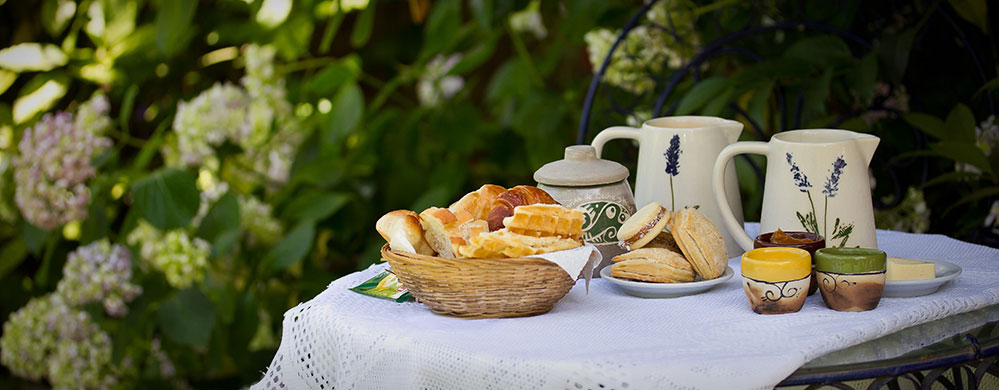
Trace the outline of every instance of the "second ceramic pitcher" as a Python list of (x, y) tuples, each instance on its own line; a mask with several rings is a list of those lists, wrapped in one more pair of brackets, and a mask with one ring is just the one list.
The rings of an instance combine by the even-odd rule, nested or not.
[[(779, 228), (786, 231), (806, 231), (823, 236), (827, 247), (854, 246), (877, 248), (874, 218), (868, 168), (880, 139), (872, 135), (837, 129), (808, 129), (788, 131), (775, 134), (769, 142), (740, 142), (726, 147), (717, 158), (714, 169), (714, 188), (719, 189), (724, 185), (722, 173), (725, 165), (730, 164), (733, 156), (742, 153), (753, 153), (768, 156), (760, 226), (760, 233), (773, 232)], [(722, 207), (725, 224), (745, 250), (753, 249), (753, 239), (740, 229), (744, 225), (735, 219), (732, 213), (741, 217), (741, 211), (728, 212), (724, 207), (727, 203), (725, 193), (716, 193), (717, 203)]]
[[(737, 141), (744, 126), (740, 122), (715, 117), (693, 116), (675, 116), (658, 118), (647, 121), (639, 128), (623, 126), (610, 127), (597, 134), (592, 143), (599, 158), (605, 143), (613, 139), (631, 139), (639, 142), (639, 151), (635, 190), (635, 203), (638, 208), (654, 201), (672, 210), (688, 207), (698, 207), (719, 229), (724, 237), (729, 257), (736, 256), (743, 252), (723, 222), (721, 212), (714, 200), (711, 180), (712, 168), (716, 158), (723, 148)], [(734, 164), (730, 162), (726, 167), (723, 180), (728, 205), (738, 220), (742, 221), (742, 210), (738, 184)]]

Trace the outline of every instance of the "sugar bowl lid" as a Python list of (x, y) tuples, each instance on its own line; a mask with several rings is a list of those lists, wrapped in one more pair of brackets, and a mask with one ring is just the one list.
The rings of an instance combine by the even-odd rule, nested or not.
[(557, 186), (588, 186), (614, 183), (626, 179), (629, 175), (628, 169), (622, 165), (616, 162), (597, 158), (595, 148), (590, 145), (573, 145), (565, 148), (564, 160), (554, 161), (544, 165), (534, 173), (534, 180), (541, 184)]

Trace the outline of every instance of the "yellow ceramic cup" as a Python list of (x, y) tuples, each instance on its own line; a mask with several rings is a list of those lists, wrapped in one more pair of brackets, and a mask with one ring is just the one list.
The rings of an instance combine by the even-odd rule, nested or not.
[(762, 314), (779, 314), (797, 312), (803, 306), (810, 282), (811, 270), (811, 257), (808, 251), (799, 248), (781, 247), (768, 247), (754, 249), (744, 253), (741, 259), (741, 269), (743, 280), (743, 287), (752, 309), (756, 312)]

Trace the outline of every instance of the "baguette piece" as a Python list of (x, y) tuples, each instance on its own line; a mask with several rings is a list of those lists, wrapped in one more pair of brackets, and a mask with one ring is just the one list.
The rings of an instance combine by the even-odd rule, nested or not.
[(381, 236), (388, 242), (392, 250), (401, 251), (408, 251), (419, 254), (433, 256), (435, 252), (426, 240), (420, 222), (419, 216), (414, 212), (407, 210), (396, 210), (385, 214), (376, 221), (376, 229)]
[(623, 223), (618, 231), (617, 236), (620, 242), (619, 245), (626, 250), (633, 250), (641, 248), (645, 246), (660, 234), (666, 227), (672, 217), (672, 213), (656, 202), (651, 202), (640, 209)]
[(493, 203), (500, 194), (507, 190), (503, 187), (491, 184), (485, 184), (477, 190), (469, 193), (448, 207), (451, 212), (456, 213), (462, 210), (468, 211), (472, 215), (474, 219), (482, 220), (486, 220), (493, 206)]
[(670, 222), (670, 229), (677, 244), (696, 272), (705, 280), (717, 278), (724, 273), (728, 263), (726, 246), (719, 230), (711, 221), (698, 210), (693, 208), (685, 208), (675, 212)]
[(420, 224), (425, 232), (425, 236), (430, 246), (440, 257), (450, 259), (456, 258), (456, 250), (455, 246), (460, 243), (456, 242), (452, 243), (452, 234), (448, 231), (456, 226), (457, 216), (446, 208), (431, 207), (419, 213)]
[(548, 193), (536, 187), (523, 185), (514, 187), (498, 195), (494, 202), (487, 219), (489, 224), (490, 231), (496, 231), (505, 227), (503, 222), (505, 218), (513, 215), (515, 207), (524, 205), (528, 205), (541, 203), (546, 204), (559, 204)]
[(662, 248), (641, 248), (615, 257), (611, 260), (615, 263), (611, 267), (611, 275), (615, 277), (648, 282), (665, 283), (681, 283), (694, 281), (695, 273), (691, 265), (681, 254)]

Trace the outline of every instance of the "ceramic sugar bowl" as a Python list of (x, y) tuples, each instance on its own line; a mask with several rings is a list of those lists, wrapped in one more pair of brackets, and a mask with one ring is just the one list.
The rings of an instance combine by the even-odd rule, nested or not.
[(584, 242), (595, 245), (601, 252), (603, 260), (594, 270), (594, 275), (598, 274), (599, 270), (610, 263), (611, 258), (625, 251), (617, 245), (617, 232), (623, 222), (636, 211), (634, 196), (627, 180), (629, 173), (628, 169), (619, 163), (597, 158), (595, 148), (589, 145), (574, 145), (566, 148), (563, 160), (554, 161), (543, 166), (534, 173), (534, 178), (538, 183), (538, 187), (546, 191), (557, 201), (567, 207), (584, 211)]

